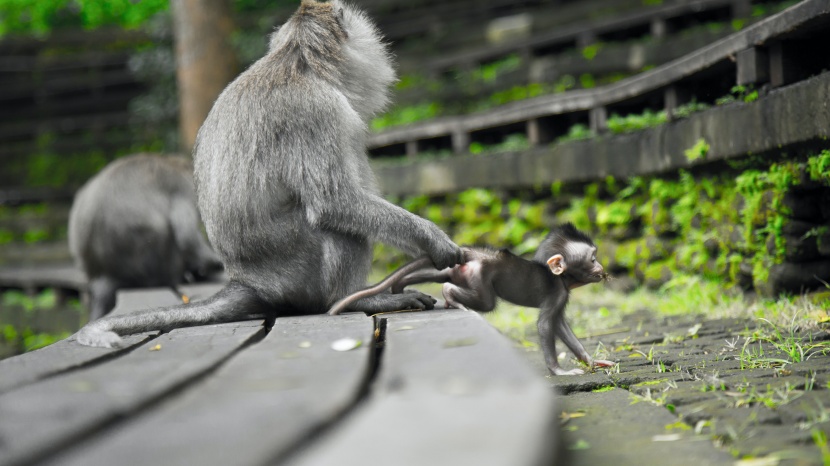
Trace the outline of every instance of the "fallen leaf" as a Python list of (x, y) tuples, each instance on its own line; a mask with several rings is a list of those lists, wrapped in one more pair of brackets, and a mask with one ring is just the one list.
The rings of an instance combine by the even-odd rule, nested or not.
[(162, 346), (161, 344), (156, 344), (156, 345), (149, 348), (149, 351), (157, 351), (161, 350)]
[(590, 447), (590, 445), (586, 440), (580, 439), (572, 445), (567, 448), (570, 450), (583, 450), (591, 448)]
[(563, 411), (560, 415), (560, 419), (564, 422), (566, 422), (571, 419), (584, 417), (587, 414), (584, 412), (575, 412), (571, 413)]
[(445, 341), (443, 347), (446, 348), (450, 348), (467, 346), (471, 346), (477, 344), (477, 339), (472, 337), (464, 338), (452, 340)]
[(345, 351), (349, 351), (357, 348), (361, 346), (362, 342), (363, 341), (350, 338), (346, 338), (335, 341), (331, 344), (331, 348), (336, 351), (344, 352)]

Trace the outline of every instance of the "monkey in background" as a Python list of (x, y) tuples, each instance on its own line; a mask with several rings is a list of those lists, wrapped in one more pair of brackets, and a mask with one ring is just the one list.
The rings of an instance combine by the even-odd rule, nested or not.
[[(82, 344), (108, 347), (120, 344), (120, 335), (265, 316), (323, 313), (340, 298), (364, 286), (371, 262), (373, 240), (397, 247), (412, 256), (426, 255), (434, 267), (443, 269), (463, 262), (461, 250), (436, 225), (380, 198), (365, 150), (369, 119), (387, 106), (389, 85), (396, 79), (390, 55), (376, 28), (364, 13), (337, 0), (327, 3), (303, 0), (297, 11), (270, 38), (269, 52), (245, 71), (220, 94), (198, 134), (193, 154), (195, 182), (202, 216), (210, 242), (225, 265), (230, 282), (214, 296), (200, 302), (103, 318), (82, 328), (74, 337)], [(383, 293), (355, 302), (351, 308), (371, 313), (407, 308), (432, 309), (435, 299), (418, 291), (399, 294)]]
[(343, 298), (328, 311), (330, 315), (338, 314), (359, 300), (391, 288), (393, 293), (399, 293), (408, 285), (430, 282), (443, 283), (443, 294), (448, 308), (471, 309), (482, 312), (493, 311), (498, 297), (517, 305), (540, 308), (537, 324), (546, 365), (553, 375), (572, 375), (585, 373), (582, 369), (565, 370), (558, 363), (554, 337), (560, 338), (579, 360), (589, 367), (615, 365), (610, 361), (592, 359), (572, 331), (564, 316), (571, 289), (606, 279), (608, 275), (596, 258), (597, 248), (589, 237), (575, 228), (572, 224), (568, 223), (552, 229), (539, 246), (533, 260), (525, 260), (504, 249), (499, 250), (477, 247), (463, 248), (466, 263), (441, 270), (428, 270), (428, 260), (418, 259), (400, 268), (376, 285)]
[(206, 277), (222, 269), (222, 264), (201, 233), (190, 160), (183, 157), (138, 154), (119, 159), (111, 163), (84, 185), (76, 195), (70, 212), (68, 234), (70, 252), (76, 263), (87, 275), (90, 313), (90, 321), (96, 320), (111, 311), (115, 304), (116, 291), (121, 288), (149, 287), (160, 286), (174, 288), (184, 279), (192, 280)]

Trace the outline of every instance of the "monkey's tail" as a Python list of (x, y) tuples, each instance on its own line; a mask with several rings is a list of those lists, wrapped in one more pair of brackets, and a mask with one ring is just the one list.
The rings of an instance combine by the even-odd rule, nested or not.
[(328, 315), (338, 315), (354, 302), (359, 300), (365, 298), (379, 294), (399, 282), (408, 275), (418, 270), (432, 266), (431, 260), (427, 257), (421, 257), (405, 265), (393, 272), (377, 284), (351, 294), (337, 301), (328, 311)]
[(255, 293), (253, 289), (232, 280), (222, 289), (206, 300), (168, 307), (144, 310), (124, 315), (107, 316), (89, 323), (76, 334), (78, 343), (90, 346), (112, 347), (120, 345), (120, 336), (156, 330), (166, 331), (182, 327), (235, 321), (264, 316), (271, 307)]

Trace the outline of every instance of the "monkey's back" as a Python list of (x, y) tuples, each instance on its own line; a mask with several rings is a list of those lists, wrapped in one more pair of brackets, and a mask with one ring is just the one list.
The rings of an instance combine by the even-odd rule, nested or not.
[(514, 304), (529, 307), (540, 307), (544, 298), (548, 296), (550, 292), (563, 288), (560, 279), (552, 274), (548, 267), (533, 260), (528, 260), (518, 256), (507, 250), (503, 249), (495, 252), (490, 262), (493, 266), (491, 282), (498, 297)]
[(187, 160), (180, 157), (162, 157), (139, 154), (120, 159), (108, 165), (79, 190), (70, 211), (68, 237), (71, 254), (89, 276), (109, 275), (129, 283), (153, 284), (157, 281), (164, 285), (170, 273), (181, 273), (183, 259), (177, 250), (172, 228), (174, 199), (195, 204), (195, 194)]
[[(369, 239), (323, 222), (323, 212), (334, 198), (358, 210), (361, 198), (378, 191), (366, 154), (367, 118), (386, 102), (386, 87), (395, 76), (384, 48), (367, 18), (336, 2), (315, 4), (307, 1), (271, 38), (269, 52), (240, 75), (221, 93), (199, 131), (194, 149), (194, 172), (200, 210), (209, 238), (225, 264), (229, 278), (254, 288), (260, 296), (273, 304), (292, 303), (314, 312), (323, 312), (335, 300), (363, 285), (370, 266), (371, 250)], [(353, 28), (344, 35), (340, 25)], [(334, 9), (346, 10), (337, 18)]]

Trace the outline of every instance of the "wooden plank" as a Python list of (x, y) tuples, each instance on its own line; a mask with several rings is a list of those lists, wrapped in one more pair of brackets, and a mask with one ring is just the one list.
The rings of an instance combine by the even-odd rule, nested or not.
[(86, 290), (86, 275), (72, 264), (52, 264), (48, 265), (15, 267), (3, 267), (0, 271), (0, 286), (17, 288), (38, 287), (55, 287), (82, 290)]
[(196, 301), (203, 300), (212, 296), (224, 287), (227, 284), (218, 282), (216, 283), (211, 282), (207, 283), (198, 283), (183, 285), (179, 286), (179, 291), (187, 295), (191, 301)]
[[(352, 405), (361, 391), (370, 366), (373, 349), (374, 320), (361, 314), (352, 314), (339, 317), (315, 316), (277, 318), (274, 328), (263, 341), (239, 354), (208, 379), (205, 383), (162, 405), (151, 413), (111, 431), (72, 451), (55, 458), (54, 463), (62, 466), (98, 464), (139, 465), (226, 465), (267, 464), (277, 459)], [(362, 345), (354, 350), (340, 352), (332, 350), (331, 343), (344, 338), (362, 339)]]
[(117, 293), (116, 305), (108, 315), (124, 315), (139, 310), (176, 305), (182, 303), (180, 298), (171, 288), (146, 288), (142, 289), (131, 289), (119, 290)]
[(381, 462), (385, 459), (397, 466), (420, 465), (526, 465), (549, 464), (558, 440), (558, 412), (553, 391), (527, 364), (507, 340), (472, 311), (448, 310), (418, 313), (387, 314), (380, 317), (386, 320), (385, 338), (379, 376), (372, 386), (372, 396), (335, 429), (289, 461), (290, 465), (361, 465)]
[[(131, 350), (158, 335), (158, 331), (124, 337), (124, 348), (95, 348), (79, 345), (71, 337), (35, 351), (9, 358), (0, 361), (0, 393), (38, 381), (49, 376), (118, 356)], [(181, 302), (170, 289), (149, 289), (141, 290), (118, 291), (116, 306), (111, 314), (123, 314), (140, 309), (177, 304)]]
[(193, 327), (174, 330), (119, 358), (96, 366), (53, 377), (0, 395), (0, 465), (29, 464), (78, 441), (93, 432), (107, 426), (122, 417), (129, 416), (210, 371), (242, 347), (260, 337), (265, 332), (259, 321)]

